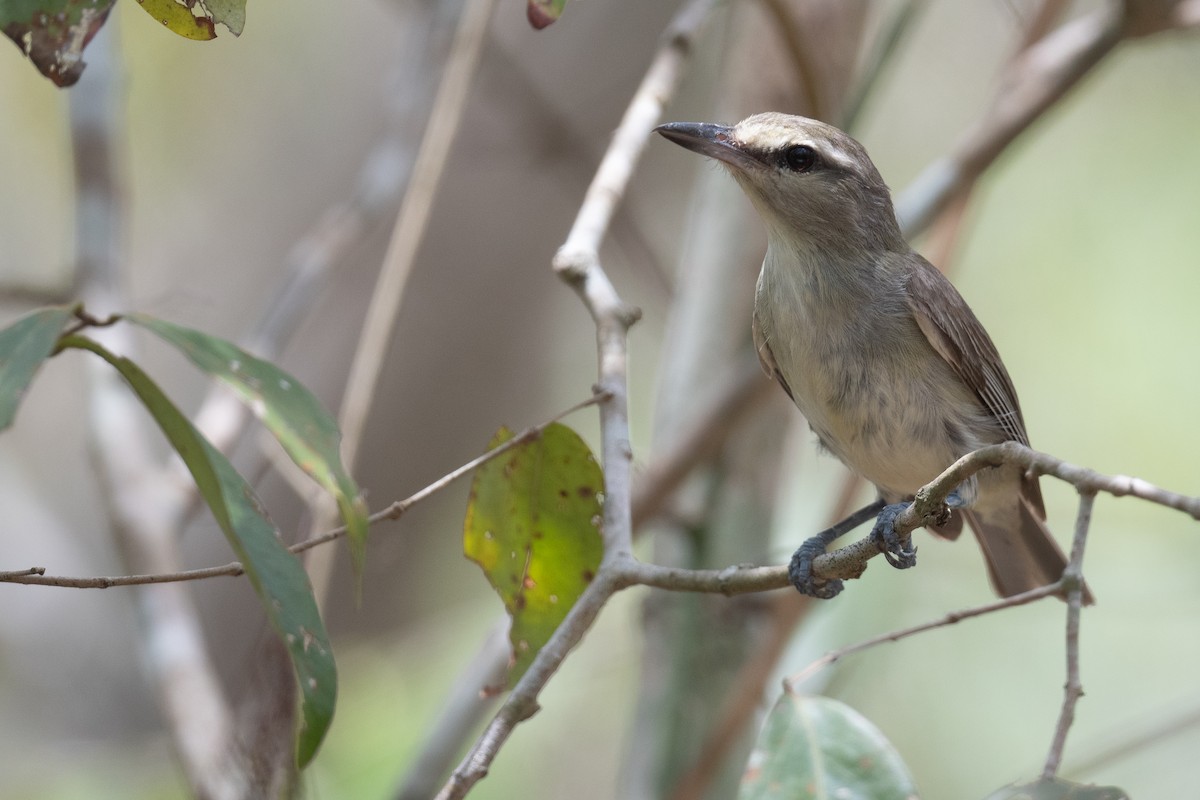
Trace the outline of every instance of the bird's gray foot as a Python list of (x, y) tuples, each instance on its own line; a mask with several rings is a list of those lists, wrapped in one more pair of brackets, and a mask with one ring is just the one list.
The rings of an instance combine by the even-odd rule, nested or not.
[(820, 599), (831, 599), (843, 590), (843, 581), (839, 579), (826, 580), (815, 577), (811, 572), (813, 559), (825, 553), (829, 544), (843, 532), (831, 529), (806, 540), (794, 553), (789, 564), (789, 580), (800, 593)]
[(890, 564), (896, 569), (907, 569), (916, 565), (916, 549), (911, 543), (911, 539), (902, 538), (895, 530), (895, 518), (911, 504), (905, 502), (886, 505), (881, 511), (871, 532), (870, 537)]
[(843, 581), (839, 579), (824, 579), (815, 577), (812, 573), (813, 560), (826, 552), (830, 544), (849, 531), (875, 516), (884, 506), (883, 499), (877, 499), (829, 528), (805, 541), (795, 552), (789, 564), (789, 580), (800, 593), (820, 599), (831, 599), (843, 590)]

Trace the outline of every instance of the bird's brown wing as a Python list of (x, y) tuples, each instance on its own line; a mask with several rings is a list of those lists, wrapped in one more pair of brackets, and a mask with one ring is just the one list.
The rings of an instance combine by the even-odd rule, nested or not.
[(754, 345), (761, 365), (768, 377), (774, 378), (793, 401), (795, 401), (793, 393), (778, 367), (765, 335), (761, 329), (756, 311), (752, 316), (752, 333)]
[[(1029, 441), (1014, 385), (993, 342), (966, 302), (945, 276), (923, 258), (914, 255), (908, 283), (907, 301), (918, 325), (935, 351), (940, 354), (998, 422), (1008, 439), (1029, 446)], [(1038, 481), (1034, 478), (1022, 478), (1021, 493), (1041, 519), (1046, 518)]]
[(1015, 389), (996, 348), (982, 325), (952, 284), (935, 268), (922, 258), (913, 257), (914, 267), (910, 272), (906, 297), (917, 324), (935, 351), (941, 355), (959, 377), (977, 396), (983, 405), (999, 423), (1007, 438), (1028, 446), (1029, 441)]

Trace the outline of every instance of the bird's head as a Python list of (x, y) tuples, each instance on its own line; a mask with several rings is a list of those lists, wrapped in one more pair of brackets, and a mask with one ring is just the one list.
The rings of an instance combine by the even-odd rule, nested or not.
[(839, 129), (816, 120), (777, 113), (752, 115), (733, 127), (709, 123), (668, 123), (655, 130), (679, 145), (719, 161), (728, 168), (764, 219), (772, 240), (782, 239), (828, 251), (881, 251), (904, 246), (887, 187), (863, 147)]

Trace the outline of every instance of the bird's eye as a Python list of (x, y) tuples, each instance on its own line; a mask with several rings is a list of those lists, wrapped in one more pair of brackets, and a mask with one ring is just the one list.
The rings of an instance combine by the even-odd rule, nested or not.
[(817, 161), (816, 151), (808, 145), (793, 145), (784, 151), (784, 162), (788, 168), (796, 172), (806, 172), (812, 169)]

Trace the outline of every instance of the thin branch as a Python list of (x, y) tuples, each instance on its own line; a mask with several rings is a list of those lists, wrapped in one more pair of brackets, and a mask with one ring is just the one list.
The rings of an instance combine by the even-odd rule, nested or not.
[[(106, 577), (74, 577), (45, 575), (45, 567), (34, 567), (23, 570), (0, 572), (0, 583), (7, 583), (87, 589), (104, 589), (116, 587), (181, 582), (221, 577), (236, 577), (245, 573), (242, 563), (235, 561), (224, 565), (163, 573)], [(488, 462), (513, 449), (535, 440), (548, 426), (577, 411), (603, 401), (607, 395), (597, 394), (561, 412), (547, 421), (524, 430), (503, 443), (450, 472), (407, 498), (397, 501), (368, 517), (368, 523), (373, 525), (386, 520), (397, 520), (412, 507)], [(344, 537), (347, 531), (344, 525), (291, 545), (288, 551), (297, 554)]]
[(797, 692), (802, 684), (818, 672), (846, 656), (889, 642), (896, 642), (926, 631), (955, 624), (963, 620), (1030, 603), (1061, 593), (1064, 587), (1062, 579), (1053, 583), (1022, 593), (974, 607), (949, 613), (936, 620), (878, 635), (832, 651), (813, 662), (800, 671), (784, 679), (784, 689), (789, 692)]
[[(401, 208), (366, 314), (350, 370), (339, 414), (339, 427), (343, 434), (342, 453), (345, 464), (352, 470), (355, 464), (368, 417), (391, 342), (392, 333), (413, 263), (431, 214), (435, 195), (468, 98), (471, 82), (483, 48), (495, 0), (467, 0), (459, 24)], [(309, 558), (307, 566), (318, 600), (324, 597), (336, 550), (324, 550)], [(331, 509), (316, 515), (315, 529), (327, 528), (332, 518)]]
[(1074, 720), (1076, 706), (1083, 693), (1079, 667), (1079, 642), (1080, 620), (1084, 589), (1082, 562), (1095, 499), (1095, 492), (1081, 491), (1079, 505), (1071, 553), (1067, 567), (1060, 582), (1067, 591), (1068, 605), (1066, 636), (1067, 681), (1065, 686), (1063, 703), (1042, 774), (1043, 779), (1050, 779), (1056, 776), (1061, 763), (1067, 735)]
[(597, 326), (598, 387), (611, 395), (600, 407), (602, 454), (606, 498), (603, 514), (604, 557), (597, 575), (514, 688), (495, 717), (437, 796), (443, 800), (462, 797), (486, 775), (490, 764), (517, 724), (537, 711), (537, 696), (568, 654), (588, 630), (611, 595), (623, 586), (616, 580), (620, 564), (632, 560), (631, 483), (632, 454), (629, 437), (627, 401), (627, 331), (641, 313), (623, 302), (599, 262), (599, 248), (633, 173), (634, 167), (668, 99), (674, 94), (693, 42), (715, 5), (715, 0), (692, 0), (672, 19), (663, 43), (631, 101), (588, 190), (568, 237), (553, 260), (554, 271), (577, 292)]

